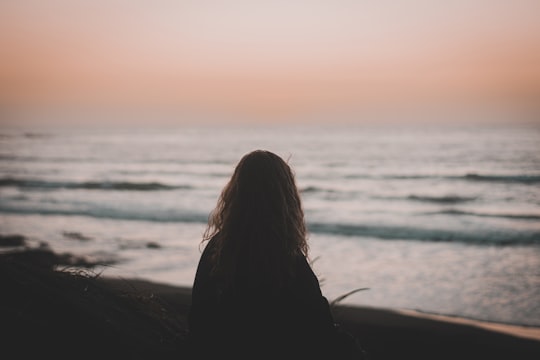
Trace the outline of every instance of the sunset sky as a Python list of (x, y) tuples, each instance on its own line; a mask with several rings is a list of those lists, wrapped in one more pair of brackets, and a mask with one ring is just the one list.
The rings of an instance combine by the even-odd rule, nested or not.
[(0, 5), (0, 105), (4, 109), (42, 108), (137, 108), (203, 112), (265, 118), (340, 111), (392, 108), (398, 109), (447, 104), (464, 106), (493, 104), (535, 109), (540, 98), (540, 0), (466, 0), (444, 1), (412, 0), (257, 1), (153, 0), (1, 0)]

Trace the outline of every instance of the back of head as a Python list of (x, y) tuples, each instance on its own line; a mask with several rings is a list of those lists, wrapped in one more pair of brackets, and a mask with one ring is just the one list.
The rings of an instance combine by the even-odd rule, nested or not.
[(262, 228), (267, 231), (273, 231), (285, 235), (289, 233), (288, 224), (290, 217), (300, 216), (301, 208), (299, 198), (291, 169), (281, 158), (270, 152), (258, 150), (244, 156), (238, 165), (231, 180), (232, 187), (228, 189), (229, 199), (234, 207), (230, 210), (238, 212), (243, 221), (249, 219), (250, 223), (237, 224), (236, 229), (240, 231), (255, 231)]
[(211, 216), (205, 237), (206, 241), (212, 239), (214, 250), (215, 268), (232, 276), (242, 264), (249, 270), (268, 278), (268, 282), (281, 282), (291, 269), (297, 256), (307, 254), (306, 230), (301, 200), (296, 185), (294, 175), (289, 165), (281, 158), (272, 152), (261, 150), (256, 150), (245, 155), (237, 165), (229, 182), (223, 190), (216, 208)]

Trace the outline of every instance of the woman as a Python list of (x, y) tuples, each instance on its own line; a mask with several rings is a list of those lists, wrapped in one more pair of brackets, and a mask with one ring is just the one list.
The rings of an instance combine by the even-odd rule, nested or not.
[(210, 358), (289, 359), (318, 358), (337, 359), (335, 345), (336, 329), (327, 298), (322, 295), (318, 280), (309, 263), (306, 225), (300, 197), (291, 168), (277, 155), (269, 151), (257, 150), (244, 156), (237, 165), (230, 180), (223, 190), (214, 211), (210, 214), (208, 226), (202, 239), (206, 245), (199, 262), (192, 290), (192, 301), (189, 317), (189, 336), (195, 358)]

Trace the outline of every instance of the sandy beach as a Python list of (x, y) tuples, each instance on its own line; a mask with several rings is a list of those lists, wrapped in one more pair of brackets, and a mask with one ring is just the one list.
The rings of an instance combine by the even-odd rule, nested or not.
[[(502, 324), (495, 324), (473, 320), (427, 314), (411, 311), (337, 305), (333, 308), (336, 321), (344, 328), (358, 337), (372, 359), (395, 359), (399, 358), (414, 359), (501, 359), (505, 358), (520, 359), (537, 358), (540, 354), (540, 329)], [(164, 300), (176, 309), (189, 309), (191, 289), (187, 287), (178, 287), (132, 279), (127, 280), (108, 278), (102, 280), (114, 289), (129, 292), (152, 293)]]
[[(187, 330), (186, 319), (191, 299), (191, 289), (135, 279), (103, 277), (84, 270), (60, 271), (54, 264), (57, 259), (48, 251), (28, 251), (15, 254), (3, 254), (0, 263), (3, 288), (2, 305), (2, 341), (4, 349), (19, 359), (28, 359), (38, 355), (59, 358), (76, 358), (185, 359), (189, 357), (185, 341)], [(540, 359), (540, 329), (483, 322), (425, 314), (409, 311), (338, 305), (332, 307), (336, 322), (359, 339), (371, 360), (404, 359)]]

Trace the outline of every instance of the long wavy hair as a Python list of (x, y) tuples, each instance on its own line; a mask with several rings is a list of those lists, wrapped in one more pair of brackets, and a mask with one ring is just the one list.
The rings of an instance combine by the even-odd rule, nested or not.
[(294, 267), (299, 256), (308, 256), (307, 232), (301, 200), (293, 172), (290, 167), (282, 158), (271, 152), (263, 150), (255, 150), (243, 156), (237, 165), (230, 180), (223, 189), (216, 206), (209, 216), (208, 225), (204, 233), (202, 242), (208, 241), (212, 243), (212, 250), (210, 257), (213, 269), (225, 282), (233, 283), (238, 276), (239, 264), (244, 264), (252, 277), (257, 277), (257, 282), (266, 286), (281, 287), (294, 272)]

